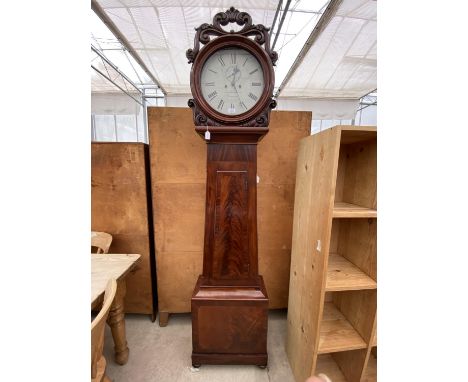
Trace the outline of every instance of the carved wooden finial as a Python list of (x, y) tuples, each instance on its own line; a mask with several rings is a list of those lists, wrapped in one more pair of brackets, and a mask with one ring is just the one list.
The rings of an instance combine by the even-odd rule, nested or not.
[[(205, 45), (211, 41), (211, 36), (218, 37), (229, 34), (238, 34), (246, 37), (255, 36), (254, 40), (257, 44), (262, 45), (270, 58), (273, 65), (277, 62), (278, 56), (276, 52), (271, 50), (270, 46), (269, 31), (270, 29), (261, 24), (256, 25), (252, 23), (252, 17), (246, 12), (241, 12), (232, 6), (224, 12), (217, 13), (213, 18), (212, 24), (203, 23), (199, 27), (195, 28), (196, 32), (194, 40), (194, 48), (186, 50), (186, 56), (188, 59), (188, 63), (193, 63), (200, 49), (200, 43)], [(235, 23), (244, 28), (236, 32), (232, 30), (228, 32), (221, 27), (231, 23)]]

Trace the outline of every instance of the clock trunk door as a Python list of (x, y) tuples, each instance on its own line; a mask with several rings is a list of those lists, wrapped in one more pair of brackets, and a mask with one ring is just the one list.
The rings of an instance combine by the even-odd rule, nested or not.
[(213, 277), (216, 279), (248, 279), (250, 269), (249, 246), (248, 223), (248, 202), (249, 198), (248, 181), (248, 173), (244, 170), (225, 170), (219, 169), (216, 173), (216, 194), (213, 264)]

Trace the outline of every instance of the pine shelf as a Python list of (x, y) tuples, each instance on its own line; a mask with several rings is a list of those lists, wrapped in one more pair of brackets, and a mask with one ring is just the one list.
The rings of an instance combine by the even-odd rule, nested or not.
[[(309, 376), (323, 373), (329, 376), (333, 382), (363, 382), (365, 373), (372, 376), (372, 364), (368, 369), (369, 352), (374, 342), (373, 336), (376, 328), (377, 278), (377, 132), (375, 127), (346, 126), (336, 126), (303, 139), (300, 144), (297, 163), (288, 309), (286, 351), (296, 382), (304, 382)], [(365, 382), (376, 382), (370, 379)]]
[(316, 365), (317, 374), (322, 373), (328, 376), (332, 382), (347, 382), (346, 379), (337, 364), (334, 360), (330, 354), (324, 354), (317, 357), (317, 367)]
[(326, 290), (327, 292), (332, 291), (358, 290), (367, 289), (377, 289), (377, 282), (367, 275), (344, 257), (337, 254), (330, 254), (328, 260)]
[(323, 316), (321, 324), (318, 350), (318, 354), (330, 353), (334, 352), (350, 350), (362, 349), (367, 347), (366, 343), (341, 312), (337, 309), (333, 303), (329, 302), (324, 304)]
[(360, 206), (354, 204), (342, 202), (335, 202), (333, 212), (333, 218), (377, 218), (377, 210)]

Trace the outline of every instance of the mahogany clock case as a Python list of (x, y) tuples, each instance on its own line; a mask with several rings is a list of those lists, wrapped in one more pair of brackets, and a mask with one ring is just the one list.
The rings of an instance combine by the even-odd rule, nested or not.
[[(202, 112), (220, 124), (225, 126), (234, 125), (238, 125), (248, 121), (259, 115), (270, 103), (274, 85), (274, 72), (270, 58), (263, 48), (256, 43), (250, 38), (238, 35), (226, 35), (217, 38), (211, 41), (199, 52), (194, 61), (191, 73), (190, 81), (192, 94)], [(240, 48), (245, 50), (252, 54), (260, 63), (263, 73), (265, 87), (261, 96), (254, 106), (250, 109), (243, 113), (238, 115), (230, 115), (221, 113), (210, 106), (201, 93), (201, 73), (206, 60), (219, 50), (226, 48)]]
[[(191, 299), (192, 317), (192, 340), (193, 344), (192, 363), (196, 367), (204, 363), (215, 364), (253, 364), (263, 367), (267, 366), (268, 295), (262, 278), (258, 273), (257, 204), (257, 143), (268, 131), (270, 111), (277, 104), (272, 98), (274, 83), (273, 64), (277, 57), (276, 53), (270, 51), (268, 29), (261, 25), (253, 25), (250, 15), (232, 8), (216, 14), (211, 25), (203, 24), (197, 28), (194, 49), (187, 50), (187, 57), (193, 64), (191, 72), (191, 87), (193, 98), (188, 102), (193, 111), (195, 129), (200, 135), (209, 129), (213, 132), (207, 144), (207, 172), (203, 274), (199, 276)], [(247, 51), (257, 59), (261, 66), (264, 78), (264, 87), (257, 103), (250, 109), (238, 115), (227, 115), (214, 110), (204, 98), (201, 89), (201, 76), (203, 67), (208, 58), (221, 49), (239, 48)], [(228, 32), (220, 27), (234, 22), (244, 27), (237, 32)], [(199, 42), (205, 45), (199, 50)], [(217, 37), (210, 41), (210, 36)]]

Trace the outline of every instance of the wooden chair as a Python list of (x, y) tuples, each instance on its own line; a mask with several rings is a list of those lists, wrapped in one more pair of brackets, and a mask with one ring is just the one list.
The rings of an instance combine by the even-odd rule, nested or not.
[(105, 325), (109, 312), (110, 308), (115, 296), (117, 288), (117, 284), (115, 279), (110, 279), (106, 287), (102, 308), (91, 324), (91, 382), (110, 382), (110, 379), (105, 375), (106, 365), (106, 361), (103, 355), (102, 355), (104, 343)]
[(97, 252), (95, 253), (108, 253), (112, 240), (112, 236), (110, 234), (103, 232), (98, 232), (92, 231), (91, 234), (91, 247), (95, 247), (97, 248)]

